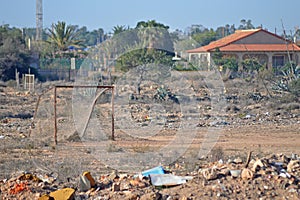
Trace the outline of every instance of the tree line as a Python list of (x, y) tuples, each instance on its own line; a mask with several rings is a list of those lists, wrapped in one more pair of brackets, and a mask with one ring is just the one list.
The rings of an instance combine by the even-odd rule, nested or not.
[[(199, 24), (190, 26), (184, 30), (178, 30), (171, 31), (169, 26), (165, 25), (154, 20), (145, 21), (141, 21), (137, 23), (136, 27), (131, 27), (124, 25), (115, 25), (111, 31), (106, 32), (101, 28), (95, 30), (89, 31), (85, 26), (81, 27), (77, 25), (69, 25), (65, 22), (59, 21), (55, 23), (49, 28), (43, 30), (43, 41), (36, 41), (35, 36), (36, 30), (32, 28), (23, 28), (21, 29), (4, 25), (0, 26), (0, 79), (6, 81), (15, 78), (15, 70), (21, 72), (27, 71), (34, 59), (66, 58), (75, 57), (79, 57), (84, 58), (86, 55), (85, 48), (92, 47), (120, 34), (126, 31), (150, 27), (158, 27), (167, 31), (167, 41), (180, 41), (187, 36), (191, 38), (198, 43), (198, 46), (203, 46), (233, 33), (238, 29), (247, 29), (258, 28), (261, 26), (254, 26), (251, 20), (242, 19), (239, 26), (226, 24), (215, 29), (205, 27)], [(142, 51), (135, 51), (130, 55), (125, 55), (118, 60), (118, 64), (128, 68), (140, 63), (136, 62), (137, 58), (143, 56), (147, 61), (158, 57), (163, 62), (169, 62), (171, 58), (169, 52), (159, 52), (140, 50)], [(73, 49), (80, 49), (83, 51), (69, 51)], [(141, 31), (137, 37), (141, 37)], [(167, 59), (163, 56), (168, 55)], [(142, 59), (138, 62), (144, 62)]]

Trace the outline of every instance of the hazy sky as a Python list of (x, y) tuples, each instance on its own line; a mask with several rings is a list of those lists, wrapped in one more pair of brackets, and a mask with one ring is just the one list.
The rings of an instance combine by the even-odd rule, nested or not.
[[(300, 0), (226, 0), (178, 0), (180, 1), (172, 0), (103, 0), (43, 0), (43, 20), (44, 28), (49, 28), (51, 24), (59, 21), (64, 21), (68, 24), (83, 26), (87, 26), (88, 30), (103, 28), (106, 32), (110, 32), (115, 25), (128, 25), (133, 28), (138, 21), (144, 20), (145, 21), (153, 19), (159, 22), (170, 26), (171, 30), (179, 29), (183, 30), (187, 27), (193, 24), (200, 24), (209, 28), (214, 28), (228, 24), (234, 24), (238, 27), (241, 19), (251, 19), (254, 26), (262, 25), (270, 31), (274, 33), (275, 29), (279, 32), (283, 31), (281, 20), (287, 32), (294, 31), (296, 26), (300, 25)], [(0, 23), (16, 27), (35, 27), (35, 9), (36, 0), (0, 0)]]

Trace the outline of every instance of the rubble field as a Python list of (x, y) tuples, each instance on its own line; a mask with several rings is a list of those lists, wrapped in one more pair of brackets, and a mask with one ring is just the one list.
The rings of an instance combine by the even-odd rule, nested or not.
[[(224, 112), (220, 115), (213, 113), (209, 91), (195, 81), (191, 84), (196, 104), (187, 105), (185, 114), (181, 111), (176, 98), (176, 91), (164, 91), (156, 86), (142, 85), (143, 96), (130, 96), (125, 105), (115, 104), (115, 140), (111, 141), (111, 112), (109, 93), (96, 103), (84, 136), (78, 134), (72, 120), (72, 90), (58, 90), (57, 101), (58, 144), (54, 144), (53, 109), (53, 94), (51, 88), (54, 84), (71, 84), (61, 82), (45, 83), (38, 85), (35, 92), (21, 91), (1, 83), (0, 88), (0, 171), (0, 199), (36, 199), (40, 200), (61, 199), (71, 200), (90, 199), (163, 199), (167, 200), (214, 199), (300, 199), (300, 98), (287, 93), (268, 92), (265, 87), (238, 79), (225, 81)], [(181, 135), (183, 141), (188, 141), (190, 136), (195, 133), (186, 150), (172, 162), (158, 163), (141, 163), (137, 162), (127, 163), (129, 168), (120, 170), (116, 169), (96, 155), (106, 152), (120, 155), (124, 152), (129, 152), (135, 155), (154, 151), (164, 146), (176, 136), (179, 130), (186, 134)], [(130, 110), (131, 122), (145, 128), (153, 126), (160, 127), (156, 134), (146, 138), (134, 138), (142, 129), (134, 129), (127, 123), (124, 109)], [(206, 154), (198, 154), (205, 137), (212, 131), (219, 131), (218, 138)], [(93, 134), (97, 123), (102, 125), (98, 128), (104, 133), (98, 142)], [(164, 112), (150, 113), (154, 103), (163, 105)], [(192, 126), (182, 128), (181, 124), (187, 121)], [(117, 165), (121, 165), (116, 157), (113, 162)], [(171, 148), (181, 148), (180, 143)], [(127, 90), (123, 88), (120, 94)]]

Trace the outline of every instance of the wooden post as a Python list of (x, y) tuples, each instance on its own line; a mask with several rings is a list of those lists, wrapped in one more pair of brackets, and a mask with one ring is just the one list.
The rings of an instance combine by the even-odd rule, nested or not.
[(57, 87), (55, 85), (54, 90), (54, 135), (55, 145), (57, 145), (57, 115), (56, 117), (57, 113), (57, 107), (56, 109), (57, 105), (56, 107), (57, 102), (56, 95), (57, 91)]
[(111, 90), (112, 92), (111, 102), (112, 106), (112, 116), (111, 114), (112, 120), (112, 140), (115, 140), (114, 135), (114, 88), (113, 86)]

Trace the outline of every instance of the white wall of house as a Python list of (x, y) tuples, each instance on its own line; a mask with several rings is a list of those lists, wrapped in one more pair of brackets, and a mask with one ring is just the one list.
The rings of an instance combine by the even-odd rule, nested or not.
[[(242, 66), (241, 65), (242, 61), (246, 58), (256, 58), (262, 63), (260, 64), (265, 64), (267, 69), (278, 68), (283, 67), (285, 64), (289, 62), (288, 52), (233, 52), (222, 52), (223, 54), (228, 56), (235, 57), (238, 61), (240, 66), (240, 70), (242, 70)], [(200, 53), (190, 53), (189, 56), (189, 62), (190, 62), (205, 69), (206, 67), (209, 71), (209, 66), (214, 63), (213, 62), (212, 57), (213, 53), (211, 52), (204, 52)], [(291, 61), (295, 62), (297, 65), (300, 64), (300, 52), (290, 52), (290, 57)]]

